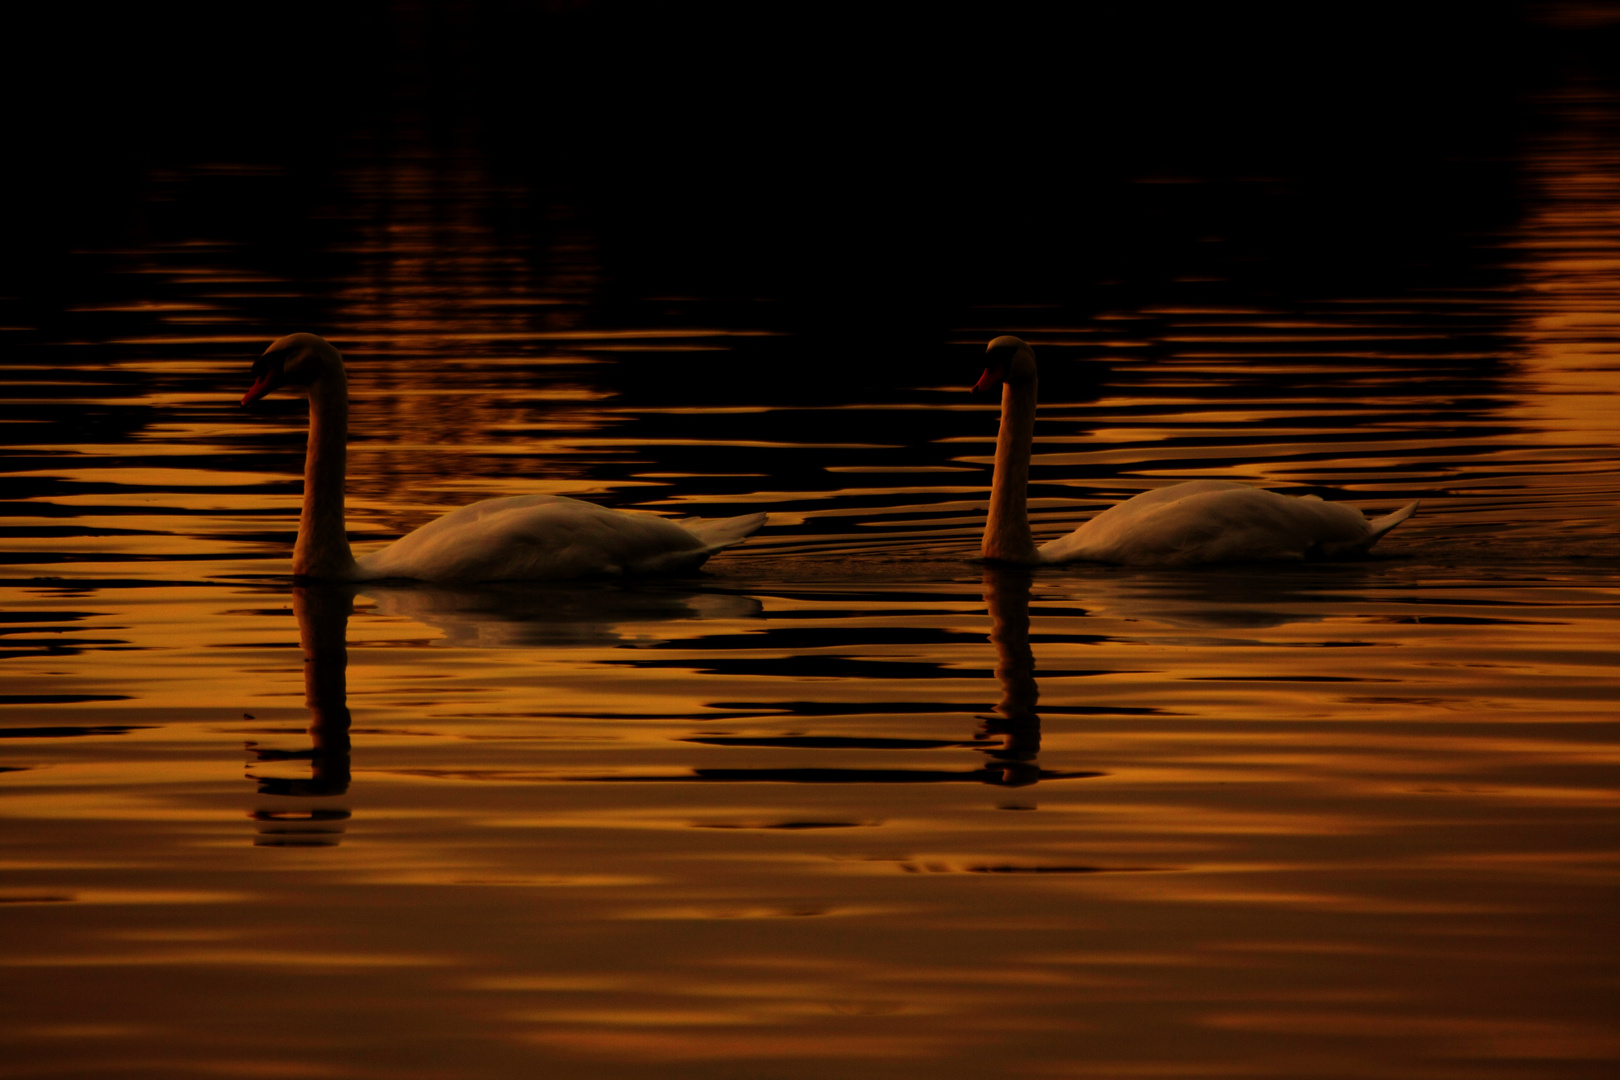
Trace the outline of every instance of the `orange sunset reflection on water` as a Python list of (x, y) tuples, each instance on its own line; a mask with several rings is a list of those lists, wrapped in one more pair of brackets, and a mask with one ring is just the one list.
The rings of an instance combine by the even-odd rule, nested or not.
[[(7, 371), (7, 531), (3, 651), (5, 943), (0, 959), (18, 993), (0, 1024), (15, 1075), (871, 1077), (945, 1069), (994, 1076), (1598, 1077), (1620, 1060), (1615, 1014), (1617, 595), (1620, 189), (1611, 100), (1547, 105), (1563, 123), (1525, 153), (1525, 210), (1514, 231), (1478, 240), (1501, 277), (1445, 289), (1271, 303), (1210, 279), (1096, 313), (1013, 307), (967, 311), (931, 377), (894, 389), (743, 381), (794, 360), (792, 334), (735, 298), (663, 297), (614, 322), (610, 262), (584, 214), (501, 180), (474, 153), (353, 161), (342, 174), (343, 235), (303, 277), (228, 241), (162, 240), (112, 254), (105, 297), (81, 304), (84, 336), (47, 342)], [(672, 514), (771, 513), (767, 528), (690, 579), (469, 586), (293, 584), (289, 574), (307, 419), (293, 397), (237, 409), (252, 362), (298, 302), (318, 305), (352, 369), (349, 531), (362, 550), (476, 497), (546, 491)], [(1080, 565), (1021, 573), (975, 563), (997, 420), (951, 366), (1014, 319), (1046, 359), (1030, 504), (1042, 540), (1127, 495), (1185, 478), (1230, 477), (1385, 511), (1417, 497), (1424, 508), (1364, 562), (1163, 571)], [(218, 169), (167, 178), (179, 194), (258, 175)]]

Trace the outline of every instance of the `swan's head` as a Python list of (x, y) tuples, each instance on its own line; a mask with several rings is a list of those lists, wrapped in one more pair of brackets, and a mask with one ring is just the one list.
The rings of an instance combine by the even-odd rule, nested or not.
[(1024, 385), (1034, 383), (1036, 376), (1036, 364), (1032, 348), (1020, 338), (1010, 335), (1001, 335), (990, 341), (987, 348), (985, 371), (972, 389), (975, 394), (993, 392), (1003, 384)]
[(253, 366), (254, 383), (240, 402), (245, 406), (284, 386), (308, 387), (330, 373), (342, 371), (342, 359), (337, 350), (320, 336), (307, 333), (295, 333), (274, 341)]

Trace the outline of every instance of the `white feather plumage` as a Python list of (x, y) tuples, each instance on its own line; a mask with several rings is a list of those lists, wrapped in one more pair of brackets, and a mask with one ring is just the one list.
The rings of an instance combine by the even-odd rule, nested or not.
[(989, 343), (989, 365), (975, 390), (1001, 387), (1002, 407), (989, 512), (981, 552), (986, 559), (1033, 564), (1091, 561), (1122, 564), (1176, 566), (1206, 563), (1352, 557), (1366, 552), (1380, 537), (1416, 512), (1415, 502), (1369, 522), (1355, 506), (1325, 502), (1314, 496), (1292, 497), (1226, 480), (1196, 480), (1145, 492), (1100, 513), (1065, 536), (1036, 547), (1028, 523), (1026, 497), (1037, 393), (1035, 360), (1032, 349), (1018, 337), (1001, 336)]

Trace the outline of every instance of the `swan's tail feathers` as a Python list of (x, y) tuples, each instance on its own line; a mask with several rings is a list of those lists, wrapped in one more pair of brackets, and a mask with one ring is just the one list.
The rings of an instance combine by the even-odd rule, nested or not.
[(737, 544), (760, 529), (767, 521), (767, 513), (760, 512), (736, 517), (713, 519), (687, 519), (680, 522), (683, 527), (702, 541), (706, 549), (712, 552)]
[[(1360, 523), (1366, 525), (1366, 531), (1347, 537), (1342, 535), (1336, 540), (1319, 543), (1305, 552), (1305, 557), (1330, 559), (1355, 558), (1366, 555), (1382, 536), (1413, 515), (1420, 504), (1413, 502), (1389, 514), (1369, 521), (1363, 519)], [(1357, 511), (1342, 504), (1323, 504), (1327, 506), (1345, 508), (1351, 520), (1361, 516)]]
[(1419, 502), (1415, 501), (1389, 514), (1369, 521), (1370, 531), (1365, 546), (1369, 548), (1380, 538), (1395, 527), (1412, 516), (1419, 506)]

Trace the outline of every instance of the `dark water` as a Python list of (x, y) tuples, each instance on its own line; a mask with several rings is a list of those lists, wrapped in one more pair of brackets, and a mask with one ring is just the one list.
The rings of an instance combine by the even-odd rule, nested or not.
[[(500, 20), (471, 7), (368, 7), (287, 64), (325, 64), (382, 18), (393, 51), (347, 53), (342, 98), (273, 151), (226, 124), (189, 139), (139, 112), (195, 93), (171, 70), (90, 129), (141, 146), (132, 159), (58, 187), (8, 264), (3, 375), (0, 776), (4, 1076), (640, 1076), (1605, 1077), (1616, 1068), (1620, 568), (1620, 98), (1604, 80), (1599, 10), (1573, 4), (1527, 22), (1545, 48), (1494, 72), (1521, 25), (1481, 4), (1475, 52), (1422, 64), (1390, 47), (1381, 90), (1351, 101), (1299, 62), (1252, 71), (1195, 108), (1214, 113), (1292, 72), (1305, 95), (1219, 147), (1120, 132), (1169, 108), (1161, 92), (1092, 132), (1117, 158), (1023, 154), (1051, 175), (1009, 203), (1005, 179), (913, 186), (934, 161), (921, 134), (861, 188), (808, 142), (799, 176), (785, 135), (741, 174), (707, 157), (729, 120), (646, 121), (628, 84), (550, 130), (598, 150), (594, 164), (517, 153)], [(295, 329), (319, 330), (346, 352), (352, 376), (349, 530), (361, 550), (477, 497), (548, 491), (669, 514), (771, 513), (764, 531), (688, 580), (459, 588), (294, 586), (289, 575), (306, 421), (296, 398), (237, 408), (253, 355)], [(1226, 476), (1381, 511), (1417, 498), (1424, 507), (1362, 563), (1156, 571), (1076, 566), (1019, 574), (976, 564), (996, 414), (967, 395), (986, 339), (1010, 330), (1035, 342), (1044, 366), (1031, 503), (1038, 537), (1054, 536), (1119, 498), (1180, 479)], [(651, 157), (642, 181), (596, 123), (618, 109), (698, 156)], [(596, 41), (604, 8), (561, 6), (535, 23), (565, 42)], [(596, 67), (573, 55), (539, 80), (559, 94)], [(249, 94), (243, 124), (294, 126)], [(671, 115), (701, 97), (713, 69), (665, 103)], [(952, 170), (1004, 159), (939, 150)], [(1288, 126), (1311, 109), (1336, 138)], [(289, 45), (274, 26), (251, 59)]]

